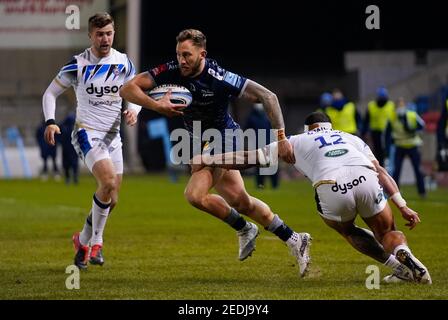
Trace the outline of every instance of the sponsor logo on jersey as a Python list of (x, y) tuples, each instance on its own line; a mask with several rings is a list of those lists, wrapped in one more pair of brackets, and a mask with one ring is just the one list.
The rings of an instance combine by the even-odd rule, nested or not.
[(376, 204), (379, 205), (383, 199), (384, 195), (383, 197), (383, 192), (380, 192), (380, 194), (379, 192), (375, 201)]
[(214, 97), (214, 92), (209, 90), (203, 89), (201, 91), (202, 97), (206, 98), (209, 97)]
[(237, 88), (241, 86), (242, 78), (238, 75), (231, 72), (227, 71), (224, 76), (224, 81), (228, 83), (232, 86)]
[(161, 65), (160, 65), (152, 69), (151, 72), (153, 76), (157, 76), (168, 69), (168, 68), (167, 64), (163, 64)]
[(339, 157), (344, 155), (348, 153), (350, 151), (346, 149), (335, 149), (337, 150), (332, 150), (326, 153), (325, 152), (325, 157), (331, 157), (329, 158)]
[(342, 185), (337, 183), (332, 187), (332, 191), (336, 193), (340, 191), (341, 191), (341, 194), (345, 194), (350, 190), (368, 180), (363, 176), (361, 176), (357, 179), (355, 179), (351, 182), (346, 183)]
[(86, 87), (86, 92), (91, 95), (94, 95), (99, 98), (105, 96), (103, 95), (117, 94), (122, 86), (94, 86), (92, 82), (91, 84), (87, 89)]
[(89, 105), (96, 107), (99, 106), (113, 106), (118, 103), (120, 103), (120, 99), (114, 100), (104, 100), (106, 99), (98, 100), (94, 101), (89, 99)]
[(114, 66), (113, 70), (113, 74), (116, 76), (119, 76), (120, 72), (120, 70), (118, 66)]
[(209, 67), (208, 72), (209, 74), (218, 80), (221, 81), (223, 80), (223, 76), (219, 74), (219, 73), (214, 70), (210, 68)]

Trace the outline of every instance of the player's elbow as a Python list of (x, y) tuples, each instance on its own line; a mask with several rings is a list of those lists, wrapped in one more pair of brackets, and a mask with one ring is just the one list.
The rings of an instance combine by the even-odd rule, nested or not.
[(121, 97), (126, 100), (128, 97), (128, 93), (130, 84), (129, 82), (125, 84), (119, 89), (119, 93), (120, 97)]
[(43, 96), (43, 100), (44, 99), (47, 97), (48, 97), (49, 92), (49, 88), (47, 87), (42, 96)]
[(53, 99), (51, 98), (55, 99), (56, 98), (55, 95), (51, 89), (51, 86), (49, 86), (49, 88), (48, 86), (42, 96), (43, 102), (48, 101), (48, 99)]
[(378, 176), (379, 181), (382, 186), (385, 187), (389, 182), (391, 178), (389, 174), (386, 169), (381, 166), (380, 166), (375, 170), (377, 170)]
[(278, 102), (278, 98), (276, 94), (268, 90), (263, 94), (263, 103), (264, 105), (268, 105), (277, 104)]
[(388, 176), (387, 170), (382, 167), (383, 166), (380, 166), (376, 167), (376, 170), (378, 174), (378, 176), (380, 180), (380, 181), (384, 181)]

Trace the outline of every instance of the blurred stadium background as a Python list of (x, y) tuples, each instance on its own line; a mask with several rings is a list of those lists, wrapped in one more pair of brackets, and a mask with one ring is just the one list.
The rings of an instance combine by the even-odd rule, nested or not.
[[(41, 102), (43, 92), (62, 66), (74, 55), (89, 45), (86, 26), (87, 18), (97, 11), (109, 11), (116, 20), (115, 48), (128, 53), (140, 71), (175, 58), (175, 38), (179, 31), (188, 27), (198, 28), (207, 35), (209, 57), (216, 58), (223, 67), (257, 81), (278, 94), (285, 118), (287, 134), (300, 133), (305, 115), (319, 107), (319, 97), (322, 92), (340, 88), (364, 116), (368, 101), (374, 99), (377, 86), (386, 86), (392, 99), (402, 97), (415, 103), (416, 110), (426, 121), (422, 150), (424, 173), (433, 180), (434, 197), (421, 204), (412, 188), (405, 189), (412, 203), (419, 209), (433, 212), (432, 224), (421, 229), (427, 242), (418, 244), (419, 254), (435, 271), (433, 277), (442, 283), (436, 291), (427, 294), (424, 298), (446, 298), (446, 261), (437, 265), (438, 246), (422, 254), (433, 242), (446, 243), (446, 236), (442, 226), (446, 224), (448, 205), (444, 196), (447, 176), (436, 169), (436, 124), (448, 92), (448, 45), (445, 34), (445, 11), (428, 4), (423, 6), (403, 1), (380, 3), (381, 30), (367, 30), (365, 25), (367, 1), (316, 1), (294, 4), (290, 1), (276, 1), (268, 5), (250, 1), (226, 2), (215, 4), (205, 1), (174, 3), (163, 1), (118, 0), (24, 1), (0, 1), (0, 120), (0, 183), (1, 189), (0, 216), (4, 243), (2, 255), (4, 278), (2, 297), (31, 298), (96, 298), (93, 289), (104, 284), (98, 275), (90, 275), (92, 290), (80, 296), (73, 296), (61, 289), (64, 274), (58, 274), (59, 285), (31, 287), (20, 290), (13, 286), (23, 283), (23, 273), (30, 273), (29, 281), (37, 281), (45, 270), (50, 280), (61, 268), (50, 259), (61, 259), (69, 264), (72, 254), (67, 241), (52, 253), (41, 247), (37, 252), (23, 245), (22, 238), (32, 245), (37, 235), (43, 246), (53, 246), (53, 241), (65, 241), (83, 218), (89, 205), (72, 198), (73, 189), (62, 190), (57, 186), (46, 186), (37, 180), (29, 183), (7, 180), (11, 178), (37, 178), (42, 165), (35, 135), (36, 129), (43, 120)], [(263, 293), (265, 283), (257, 283), (258, 291), (246, 296), (238, 291), (257, 262), (251, 261), (238, 274), (238, 279), (228, 280), (237, 287), (212, 296), (223, 284), (214, 278), (221, 276), (221, 269), (206, 275), (209, 266), (199, 263), (194, 270), (205, 277), (200, 285), (191, 287), (195, 282), (186, 274), (179, 274), (185, 281), (176, 284), (172, 274), (165, 274), (173, 290), (157, 285), (147, 292), (143, 284), (154, 285), (170, 265), (169, 257), (157, 264), (154, 270), (149, 270), (151, 283), (141, 282), (147, 269), (139, 264), (154, 264), (153, 260), (133, 246), (156, 251), (155, 256), (162, 258), (164, 247), (173, 250), (176, 261), (190, 260), (199, 249), (216, 265), (223, 263), (210, 249), (203, 249), (214, 240), (184, 233), (185, 227), (198, 231), (196, 221), (221, 234), (232, 244), (223, 252), (233, 258), (236, 241), (229, 232), (225, 233), (214, 220), (204, 215), (191, 215), (192, 222), (187, 217), (194, 211), (182, 198), (182, 188), (185, 177), (180, 174), (181, 185), (170, 186), (168, 179), (153, 178), (156, 184), (144, 183), (137, 177), (125, 181), (120, 211), (137, 214), (133, 217), (124, 215), (123, 226), (136, 234), (133, 239), (115, 238), (110, 242), (129, 244), (128, 254), (137, 256), (142, 262), (128, 261), (126, 254), (111, 250), (111, 256), (126, 262), (125, 267), (133, 270), (129, 276), (138, 292), (119, 291), (127, 286), (126, 282), (106, 285), (104, 298), (206, 298), (211, 296), (217, 298), (320, 298), (316, 290), (313, 295), (296, 291), (291, 270), (286, 267), (289, 278), (279, 279), (275, 294)], [(138, 175), (169, 172), (163, 138), (151, 138), (148, 133), (148, 123), (161, 117), (154, 112), (142, 110), (137, 128), (123, 128), (126, 173)], [(280, 197), (297, 202), (297, 193), (291, 194), (290, 188), (307, 191), (300, 195), (309, 206), (303, 210), (314, 210), (310, 190), (302, 181), (291, 181), (282, 186), (278, 194), (256, 194), (286, 212), (292, 209)], [(161, 241), (158, 226), (166, 226), (167, 222), (180, 221), (179, 227), (171, 226), (180, 236), (161, 249), (150, 243), (148, 232)], [(353, 258), (364, 264), (370, 263), (338, 239), (345, 251), (339, 256), (317, 257), (318, 264), (331, 268), (332, 258), (342, 265)], [(57, 122), (61, 122), (70, 111), (74, 111), (76, 102), (73, 92), (69, 90), (57, 100)], [(75, 4), (81, 9), (81, 30), (65, 29), (66, 5)], [(28, 267), (24, 264), (13, 271), (5, 266), (22, 263), (13, 257), (17, 250), (50, 258), (45, 267), (37, 257)], [(328, 232), (316, 216), (304, 225), (302, 218), (291, 213), (290, 220), (323, 236)], [(353, 292), (355, 284), (346, 282), (340, 292), (326, 297), (345, 298), (373, 298), (371, 294)], [(245, 123), (252, 106), (236, 101), (232, 106), (232, 114), (239, 123)], [(93, 189), (93, 181), (83, 177), (80, 192), (86, 200)], [(408, 162), (402, 175), (402, 184), (414, 184), (414, 175)], [(156, 223), (154, 228), (148, 223), (138, 227), (145, 218), (142, 211), (153, 209)], [(347, 278), (333, 282), (329, 279), (340, 275), (327, 273), (323, 286), (340, 286)], [(166, 119), (168, 132), (183, 125), (181, 119)], [(176, 214), (165, 220), (166, 205), (174, 199)], [(151, 194), (160, 196), (159, 203), (153, 208), (146, 207), (145, 203)], [(404, 291), (392, 291), (378, 298), (403, 298)], [(177, 199), (160, 195), (156, 191), (172, 189)], [(269, 273), (269, 263), (278, 264), (265, 253), (266, 265), (262, 270)], [(339, 251), (329, 243), (316, 252)], [(182, 247), (186, 254), (181, 255), (176, 247), (185, 240), (191, 247)], [(282, 179), (301, 178), (284, 169)], [(111, 283), (120, 275), (118, 263), (110, 277)], [(419, 299), (424, 291), (416, 288), (413, 297)], [(248, 278), (249, 282), (264, 274), (260, 271)], [(35, 224), (34, 212), (41, 214), (42, 219)], [(352, 271), (346, 266), (343, 275), (349, 278)], [(269, 244), (271, 253), (277, 252), (278, 246)], [(110, 236), (119, 227), (112, 222)], [(15, 216), (14, 210), (23, 210), (23, 216)], [(54, 192), (64, 194), (58, 201)], [(420, 238), (410, 236), (416, 245)], [(356, 274), (363, 280), (363, 269)], [(198, 249), (196, 244), (202, 242), (204, 248)], [(75, 208), (63, 209), (64, 203)], [(182, 263), (178, 267), (193, 267)], [(187, 168), (178, 171), (187, 174)], [(216, 242), (212, 248), (219, 250)], [(60, 218), (58, 211), (65, 212)]]
[[(287, 134), (295, 134), (301, 130), (304, 116), (319, 107), (319, 97), (322, 92), (340, 88), (348, 99), (355, 103), (363, 117), (369, 100), (374, 98), (377, 87), (382, 85), (388, 88), (391, 99), (402, 97), (415, 103), (418, 112), (427, 122), (422, 153), (425, 173), (430, 176), (434, 171), (436, 123), (448, 91), (448, 46), (438, 32), (443, 29), (441, 11), (435, 5), (421, 8), (402, 2), (380, 4), (381, 30), (367, 30), (365, 24), (367, 3), (362, 1), (347, 1), (345, 5), (318, 1), (301, 5), (298, 9), (289, 10), (290, 4), (281, 1), (277, 6), (254, 6), (249, 3), (228, 4), (215, 11), (206, 1), (198, 1), (193, 5), (180, 8), (160, 2), (133, 0), (48, 1), (0, 1), (0, 58), (4, 63), (0, 77), (0, 135), (4, 148), (0, 165), (0, 176), (22, 177), (27, 173), (23, 165), (27, 161), (32, 177), (37, 176), (41, 166), (35, 132), (42, 120), (41, 97), (47, 86), (63, 64), (88, 45), (86, 22), (89, 16), (97, 11), (110, 11), (116, 19), (117, 32), (114, 48), (128, 52), (141, 72), (175, 57), (175, 37), (180, 30), (189, 27), (199, 28), (207, 34), (209, 56), (218, 60), (222, 66), (264, 84), (278, 95), (286, 121)], [(123, 128), (127, 172), (162, 171), (167, 168), (163, 139), (149, 137), (147, 123), (161, 116), (149, 111), (142, 111), (138, 129)], [(67, 113), (74, 110), (76, 101), (73, 92), (69, 91), (58, 99), (57, 121), (62, 121)], [(78, 5), (81, 11), (81, 30), (67, 30), (65, 7), (70, 4)], [(237, 101), (232, 107), (232, 114), (239, 123), (244, 124), (252, 107)], [(22, 157), (10, 128), (17, 128), (24, 142), (24, 157)], [(183, 126), (180, 119), (168, 119), (168, 130)], [(413, 174), (405, 164), (404, 182), (413, 183)], [(439, 175), (440, 184), (446, 180)]]
[[(0, 58), (4, 66), (0, 76), (0, 126), (1, 148), (0, 177), (38, 176), (41, 165), (35, 132), (42, 119), (41, 98), (47, 86), (63, 64), (88, 45), (86, 23), (89, 16), (97, 11), (110, 11), (116, 19), (117, 33), (114, 46), (130, 55), (141, 72), (175, 57), (175, 37), (180, 30), (189, 27), (199, 28), (207, 34), (209, 56), (218, 60), (223, 67), (258, 81), (277, 93), (283, 109), (288, 135), (300, 132), (305, 115), (319, 106), (319, 97), (322, 92), (340, 88), (348, 99), (354, 102), (363, 117), (369, 100), (373, 99), (378, 86), (386, 86), (393, 100), (401, 96), (415, 103), (418, 112), (428, 122), (424, 132), (423, 161), (425, 173), (445, 185), (446, 177), (434, 173), (436, 123), (448, 91), (448, 51), (446, 42), (437, 33), (443, 29), (442, 11), (433, 6), (418, 8), (403, 2), (379, 4), (381, 21), (380, 30), (367, 30), (365, 23), (367, 2), (349, 0), (344, 6), (330, 2), (305, 3), (295, 10), (289, 10), (290, 4), (281, 1), (276, 6), (257, 6), (247, 3), (229, 4), (217, 10), (211, 8), (205, 0), (180, 9), (160, 2), (133, 0), (48, 1), (0, 1)], [(143, 110), (138, 128), (134, 129), (123, 128), (127, 172), (164, 171), (167, 167), (163, 139), (148, 137), (148, 121), (160, 118), (158, 114)], [(70, 4), (78, 5), (81, 11), (81, 30), (69, 30), (65, 29), (65, 7)], [(62, 121), (67, 113), (75, 108), (75, 95), (70, 90), (58, 100), (57, 120)], [(243, 125), (251, 109), (250, 105), (236, 101), (232, 107), (232, 115)], [(405, 163), (403, 183), (413, 183), (413, 175), (409, 165)], [(18, 146), (11, 128), (17, 128), (24, 143), (23, 153)], [(170, 119), (167, 123), (169, 131), (182, 126), (181, 119)], [(274, 23), (274, 17), (282, 18)]]

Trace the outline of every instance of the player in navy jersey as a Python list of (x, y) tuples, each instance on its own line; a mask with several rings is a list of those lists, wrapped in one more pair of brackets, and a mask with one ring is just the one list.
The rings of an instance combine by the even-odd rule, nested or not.
[[(238, 129), (239, 125), (234, 121), (228, 112), (229, 99), (233, 97), (244, 98), (254, 103), (263, 103), (273, 128), (277, 130), (279, 145), (278, 155), (288, 163), (294, 163), (293, 149), (285, 136), (282, 112), (276, 95), (259, 84), (220, 67), (217, 62), (206, 57), (206, 38), (200, 30), (188, 29), (178, 33), (176, 47), (177, 61), (166, 63), (138, 75), (120, 89), (120, 95), (126, 100), (170, 117), (175, 116), (183, 116), (185, 126), (191, 137), (195, 138), (193, 128), (195, 120), (201, 124), (201, 133), (208, 129), (217, 129), (225, 137), (225, 129)], [(192, 174), (185, 191), (185, 196), (191, 205), (220, 219), (235, 229), (239, 237), (239, 259), (243, 260), (250, 256), (255, 248), (255, 240), (259, 233), (257, 225), (244, 219), (240, 214), (244, 214), (257, 222), (287, 243), (298, 262), (301, 276), (305, 274), (308, 268), (311, 239), (309, 233), (296, 233), (283, 222), (265, 203), (251, 196), (246, 192), (243, 180), (239, 171), (208, 167)], [(173, 104), (170, 100), (170, 91), (158, 101), (152, 99), (144, 92), (163, 84), (175, 84), (184, 86), (192, 92), (193, 103), (185, 109), (185, 105)], [(218, 194), (211, 194), (210, 190), (214, 187)]]

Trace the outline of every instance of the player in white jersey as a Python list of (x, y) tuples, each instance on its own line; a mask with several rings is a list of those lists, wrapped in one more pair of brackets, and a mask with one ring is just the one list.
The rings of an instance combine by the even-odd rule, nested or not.
[(86, 269), (88, 260), (93, 264), (102, 265), (104, 261), (102, 252), (104, 228), (109, 214), (116, 204), (118, 199), (118, 194), (122, 181), (123, 167), (122, 144), (120, 134), (120, 126), (122, 114), (128, 125), (133, 126), (137, 121), (137, 117), (141, 107), (128, 103), (128, 108), (122, 113), (122, 99), (119, 95), (119, 89), (127, 81), (133, 78), (135, 74), (135, 69), (132, 63), (125, 54), (119, 52), (112, 48), (115, 33), (113, 18), (107, 13), (99, 13), (89, 18), (89, 37), (92, 45), (63, 67), (47, 89), (43, 97), (43, 109), (47, 125), (45, 135), (47, 143), (54, 145), (55, 141), (55, 134), (60, 134), (60, 130), (55, 121), (56, 98), (71, 86), (75, 89), (77, 99), (76, 122), (72, 137), (72, 143), (76, 151), (96, 179), (98, 187), (93, 197), (92, 208), (82, 231), (73, 235), (73, 240), (76, 252), (75, 259), (75, 265), (82, 269)]
[[(408, 207), (403, 199), (395, 182), (385, 169), (381, 167), (368, 146), (356, 136), (332, 129), (330, 118), (324, 113), (314, 112), (305, 119), (305, 132), (288, 138), (294, 149), (296, 161), (294, 167), (310, 179), (315, 189), (315, 196), (318, 212), (327, 225), (339, 232), (354, 248), (393, 269), (393, 274), (383, 278), (387, 282), (411, 281), (426, 284), (432, 284), (428, 269), (410, 252), (405, 235), (396, 229), (392, 211), (384, 196), (383, 188), (400, 211), (404, 219), (408, 221), (406, 225), (413, 229), (420, 221), (418, 214)], [(277, 161), (276, 142), (262, 149), (211, 156), (203, 155), (201, 159), (193, 159), (193, 172), (205, 166), (215, 166), (230, 169), (241, 169), (253, 166), (266, 166)], [(373, 232), (356, 226), (354, 222), (358, 213)]]

